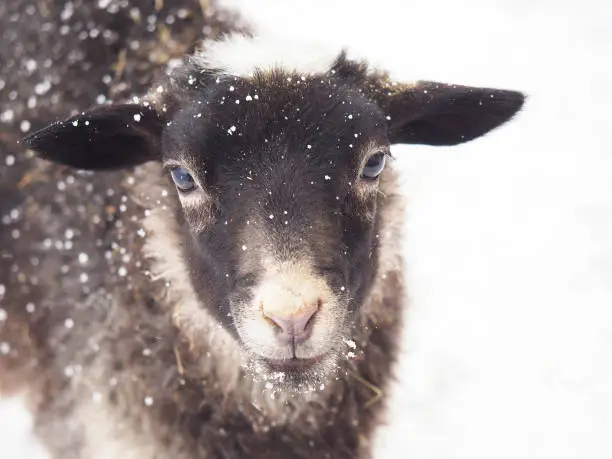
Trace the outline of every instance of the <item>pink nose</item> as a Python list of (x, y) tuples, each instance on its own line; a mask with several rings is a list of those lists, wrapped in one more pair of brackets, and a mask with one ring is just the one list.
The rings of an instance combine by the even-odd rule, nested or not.
[(319, 309), (319, 302), (314, 302), (309, 304), (305, 304), (297, 310), (290, 313), (286, 314), (281, 310), (271, 310), (267, 311), (264, 304), (262, 310), (264, 316), (277, 330), (276, 337), (281, 344), (296, 344), (305, 341), (310, 336), (315, 316)]

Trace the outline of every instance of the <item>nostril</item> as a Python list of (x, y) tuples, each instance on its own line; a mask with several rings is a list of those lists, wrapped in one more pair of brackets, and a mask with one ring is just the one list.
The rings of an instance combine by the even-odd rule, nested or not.
[(303, 328), (303, 332), (307, 332), (311, 329), (314, 322), (315, 317), (318, 310), (314, 312), (307, 321)]
[(276, 328), (283, 332), (283, 321), (279, 314), (276, 314), (270, 311), (267, 311), (264, 307), (263, 302), (260, 302), (259, 308), (261, 313), (263, 317), (271, 326)]
[(315, 317), (320, 308), (322, 303), (320, 299), (318, 299), (317, 302), (307, 307), (302, 317), (296, 320), (295, 328), (296, 334), (308, 332), (312, 327), (313, 322), (314, 324)]
[(275, 320), (270, 317), (264, 313), (264, 318), (272, 327), (276, 328), (280, 331), (282, 332), (283, 330), (282, 321), (279, 319), (277, 319), (277, 320), (282, 323), (280, 324)]
[(261, 305), (261, 311), (263, 316), (273, 327), (277, 329), (279, 340), (284, 341), (294, 340), (297, 342), (307, 339), (311, 331), (316, 315), (322, 304), (321, 299), (315, 302), (304, 304), (296, 311), (274, 310), (267, 310), (264, 305)]

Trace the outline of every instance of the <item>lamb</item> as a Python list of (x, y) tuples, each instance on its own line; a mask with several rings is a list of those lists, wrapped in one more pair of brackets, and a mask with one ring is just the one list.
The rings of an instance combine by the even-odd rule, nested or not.
[[(455, 145), (475, 139), (511, 119), (523, 105), (524, 95), (515, 91), (448, 85), (435, 82), (395, 83), (386, 74), (340, 52), (321, 50), (234, 33), (204, 46), (158, 77), (144, 97), (94, 107), (28, 135), (24, 142), (41, 159), (20, 181), (22, 187), (45, 176), (57, 177), (57, 189), (45, 188), (53, 200), (27, 200), (19, 224), (7, 224), (2, 240), (17, 235), (3, 259), (11, 259), (8, 279), (0, 294), (3, 351), (0, 355), (0, 393), (20, 392), (27, 397), (35, 414), (37, 433), (55, 458), (279, 458), (370, 458), (372, 433), (383, 420), (387, 385), (392, 376), (405, 301), (400, 243), (404, 210), (389, 150), (393, 144)], [(64, 218), (74, 226), (57, 227)]]

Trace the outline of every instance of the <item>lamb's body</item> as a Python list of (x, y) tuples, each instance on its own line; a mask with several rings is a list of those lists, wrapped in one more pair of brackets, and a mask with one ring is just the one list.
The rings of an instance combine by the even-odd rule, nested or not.
[[(87, 173), (27, 157), (15, 144), (21, 132), (54, 118), (111, 97), (145, 93), (158, 62), (149, 60), (158, 40), (147, 29), (147, 1), (140, 5), (141, 21), (133, 10), (119, 9), (119, 16), (75, 3), (74, 13), (32, 10), (28, 50), (10, 48), (11, 41), (1, 40), (0, 53), (6, 64), (1, 70), (12, 118), (0, 133), (1, 173), (0, 290), (0, 394), (24, 394), (36, 417), (36, 431), (55, 458), (198, 459), (370, 458), (372, 435), (385, 404), (384, 394), (396, 356), (404, 296), (399, 248), (403, 210), (393, 170), (364, 176), (369, 164), (380, 165), (390, 143), (454, 144), (473, 139), (508, 119), (523, 103), (518, 93), (439, 85), (392, 85), (385, 76), (335, 54), (303, 63), (309, 72), (297, 73), (298, 68), (275, 69), (274, 54), (240, 37), (199, 55), (175, 78), (154, 89), (149, 105), (123, 105), (86, 113), (29, 138), (33, 148), (57, 162), (92, 169), (141, 164), (133, 170)], [(306, 339), (292, 335), (292, 358), (282, 357), (288, 343), (272, 339), (270, 324), (282, 328), (263, 311), (270, 303), (262, 284), (282, 292), (287, 268), (299, 297), (316, 289), (317, 315)], [(36, 31), (49, 28), (57, 40), (60, 22), (83, 23), (83, 17), (117, 30), (119, 42), (110, 47), (81, 42), (74, 55), (72, 42), (56, 41)], [(191, 15), (174, 11), (176, 31), (173, 55), (164, 54), (161, 61), (182, 55), (203, 25), (199, 2), (184, 0)], [(306, 381), (295, 394), (282, 389), (293, 387), (272, 371), (267, 384), (245, 358), (277, 363), (297, 359)], [(51, 55), (50, 88), (35, 87), (40, 77), (26, 61), (23, 76), (15, 73), (9, 59)], [(192, 197), (174, 190), (160, 162), (189, 169), (200, 185)], [(0, 17), (12, 37), (27, 37), (2, 10)], [(250, 74), (248, 61), (257, 55), (274, 64)], [(232, 61), (228, 49), (238, 46), (249, 52)], [(216, 31), (223, 26), (213, 14), (204, 21)], [(109, 84), (100, 83), (113, 63), (116, 74)], [(23, 92), (42, 93), (29, 107)], [(283, 255), (271, 262), (266, 247)], [(216, 161), (222, 172), (205, 176)], [(249, 121), (232, 127), (234, 119)]]

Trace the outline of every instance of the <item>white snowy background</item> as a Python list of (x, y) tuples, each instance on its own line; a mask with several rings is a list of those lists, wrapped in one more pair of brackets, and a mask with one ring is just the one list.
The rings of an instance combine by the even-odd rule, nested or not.
[[(405, 1), (401, 0), (349, 1), (224, 0), (240, 9), (246, 18), (267, 34), (345, 45), (391, 71), (397, 79), (421, 79), (524, 90), (530, 97), (522, 113), (510, 124), (484, 138), (456, 148), (396, 147), (395, 153), (410, 204), (404, 248), (409, 268), (407, 275), (411, 297), (397, 382), (391, 394), (389, 422), (376, 437), (376, 458), (445, 459), (548, 459), (612, 459), (612, 114), (612, 2), (605, 0), (553, 0)], [(32, 459), (42, 457), (27, 435), (30, 421), (16, 401), (0, 402), (0, 459)]]

